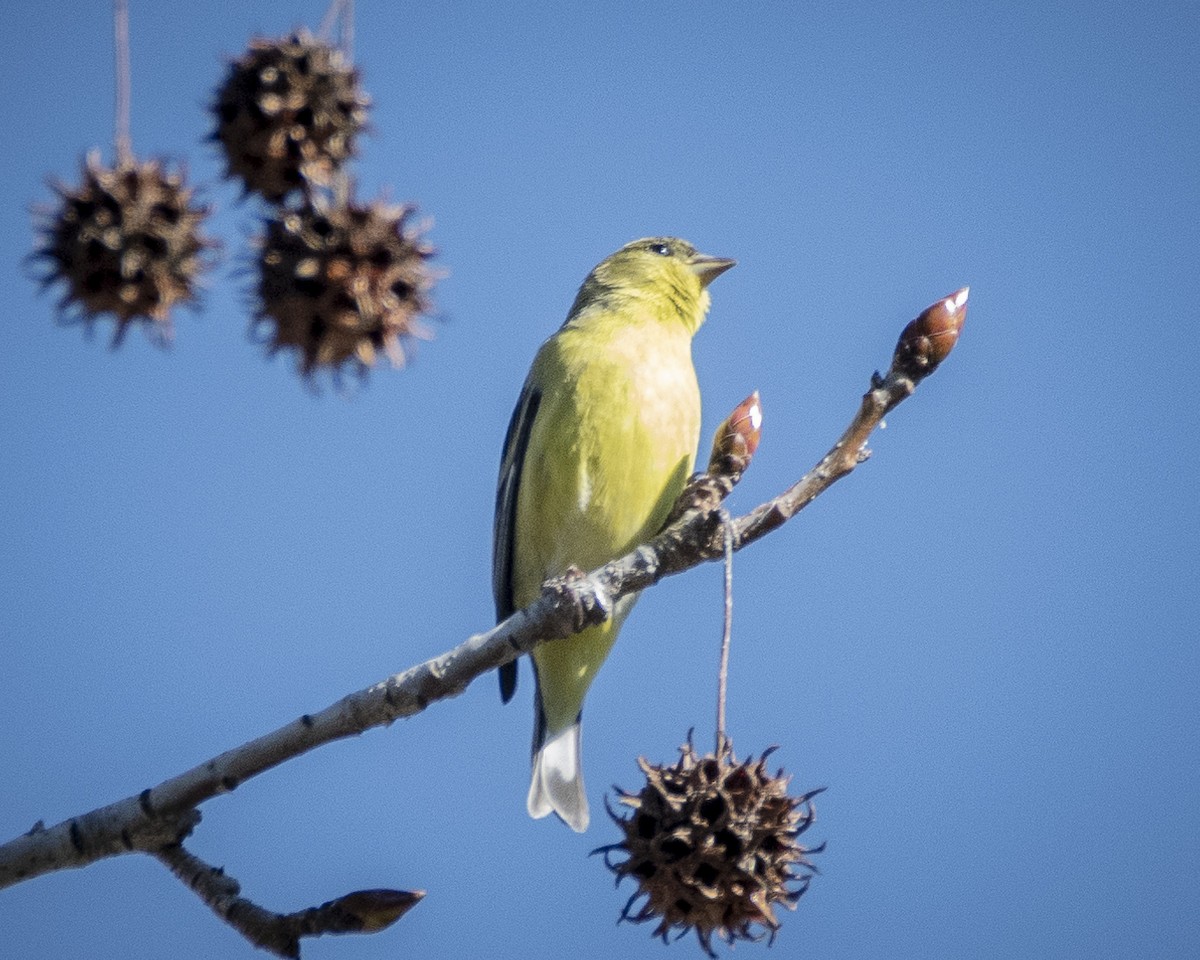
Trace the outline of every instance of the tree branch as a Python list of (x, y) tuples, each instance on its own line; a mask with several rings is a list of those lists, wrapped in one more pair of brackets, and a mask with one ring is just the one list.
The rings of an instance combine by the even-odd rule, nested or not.
[(298, 958), (300, 954), (300, 939), (330, 933), (375, 932), (390, 926), (424, 897), (424, 891), (367, 890), (354, 892), (319, 906), (287, 914), (271, 912), (240, 896), (240, 884), (221, 868), (211, 867), (177, 843), (164, 846), (154, 854), (179, 880), (195, 892), (219, 918), (232, 926), (255, 946), (286, 958)]
[[(624, 556), (586, 575), (576, 572), (546, 583), (538, 600), (485, 633), (474, 635), (453, 649), (203, 763), (138, 794), (47, 828), (41, 824), (0, 847), (0, 889), (48, 872), (82, 866), (109, 856), (136, 851), (151, 853), (255, 944), (285, 956), (298, 956), (298, 937), (317, 933), (381, 930), (379, 907), (402, 906), (393, 921), (421, 898), (401, 891), (360, 891), (298, 914), (272, 914), (239, 897), (237, 883), (184, 850), (182, 843), (200, 821), (198, 805), (273, 767), (321, 745), (420, 713), (431, 703), (460, 694), (475, 679), (549, 641), (565, 638), (604, 620), (618, 599), (723, 555), (725, 547), (721, 503), (740, 478), (757, 446), (761, 412), (754, 394), (718, 428), (708, 472), (692, 477), (662, 533)], [(869, 456), (866, 441), (882, 420), (951, 352), (966, 316), (966, 287), (932, 305), (902, 331), (887, 375), (875, 374), (850, 425), (821, 461), (785, 492), (732, 521), (732, 547), (737, 551), (779, 527)]]

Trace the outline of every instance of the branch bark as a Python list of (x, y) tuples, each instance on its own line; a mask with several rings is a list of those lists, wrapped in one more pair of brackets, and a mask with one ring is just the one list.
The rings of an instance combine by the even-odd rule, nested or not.
[[(0, 889), (55, 870), (80, 867), (110, 856), (137, 851), (155, 856), (252, 942), (281, 956), (298, 956), (298, 937), (327, 932), (372, 931), (386, 927), (420, 899), (420, 892), (358, 891), (298, 914), (273, 914), (240, 897), (236, 882), (187, 853), (181, 844), (200, 821), (199, 805), (250, 778), (317, 747), (422, 712), (429, 704), (461, 694), (474, 679), (534, 649), (539, 644), (565, 638), (605, 619), (617, 599), (724, 555), (726, 534), (721, 503), (740, 478), (757, 446), (760, 414), (755, 395), (742, 404), (718, 430), (708, 471), (692, 477), (665, 528), (656, 538), (589, 574), (575, 573), (546, 583), (538, 600), (490, 630), (471, 637), (448, 652), (370, 686), (139, 793), (47, 828), (39, 822), (28, 832), (0, 846)], [(739, 550), (776, 529), (870, 456), (866, 443), (873, 430), (951, 352), (966, 316), (967, 288), (937, 301), (902, 331), (887, 375), (875, 374), (848, 428), (815, 467), (784, 492), (729, 523), (733, 550)]]
[(222, 869), (210, 866), (177, 843), (164, 846), (154, 854), (179, 880), (195, 892), (219, 918), (233, 927), (255, 946), (285, 958), (298, 958), (300, 954), (300, 939), (330, 933), (373, 932), (390, 926), (424, 897), (424, 891), (401, 891), (381, 889), (357, 891), (318, 906), (288, 914), (270, 912), (240, 896), (240, 884)]

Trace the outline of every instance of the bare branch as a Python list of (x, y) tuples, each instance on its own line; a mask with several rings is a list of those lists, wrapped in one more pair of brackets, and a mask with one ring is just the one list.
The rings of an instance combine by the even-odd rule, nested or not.
[[(219, 914), (257, 944), (289, 957), (294, 937), (355, 929), (374, 930), (390, 910), (401, 906), (396, 918), (421, 897), (400, 891), (362, 891), (297, 914), (275, 915), (239, 897), (238, 884), (185, 851), (181, 843), (201, 819), (196, 806), (256, 775), (323, 744), (422, 712), (431, 703), (460, 694), (473, 680), (547, 642), (566, 637), (604, 620), (618, 599), (725, 554), (726, 531), (721, 504), (748, 465), (758, 441), (760, 414), (756, 394), (739, 406), (717, 432), (708, 472), (692, 477), (666, 527), (656, 538), (589, 574), (575, 573), (546, 583), (538, 600), (487, 632), (473, 636), (455, 648), (212, 759), (139, 794), (47, 828), (41, 825), (0, 847), (0, 889), (47, 872), (81, 866), (117, 854), (141, 850), (157, 857)], [(732, 549), (738, 550), (777, 528), (868, 457), (867, 439), (888, 412), (908, 397), (951, 351), (966, 315), (966, 288), (936, 302), (903, 330), (887, 375), (874, 374), (853, 420), (834, 447), (790, 489), (731, 522)]]
[(271, 912), (240, 896), (240, 884), (221, 868), (212, 867), (177, 843), (164, 846), (153, 854), (186, 886), (198, 895), (218, 917), (233, 927), (255, 946), (285, 958), (298, 958), (300, 954), (300, 939), (330, 933), (368, 933), (387, 929), (425, 896), (424, 891), (371, 890), (357, 891), (315, 907), (288, 914)]
[(871, 388), (863, 397), (858, 413), (840, 439), (818, 464), (787, 491), (737, 520), (737, 550), (779, 526), (806, 506), (826, 489), (871, 456), (866, 444), (870, 435), (888, 413), (914, 392), (917, 385), (934, 371), (955, 345), (965, 319), (969, 288), (963, 288), (931, 305), (906, 327), (899, 338), (887, 376), (873, 375)]

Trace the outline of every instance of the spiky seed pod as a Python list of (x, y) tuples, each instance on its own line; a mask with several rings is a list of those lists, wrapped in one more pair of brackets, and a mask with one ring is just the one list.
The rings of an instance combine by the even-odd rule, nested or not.
[(169, 313), (174, 304), (194, 300), (196, 279), (205, 265), (203, 252), (214, 245), (199, 230), (208, 209), (192, 205), (192, 194), (181, 172), (170, 172), (158, 161), (125, 160), (112, 168), (104, 167), (97, 152), (91, 152), (82, 167), (82, 183), (74, 189), (58, 183), (52, 186), (60, 199), (56, 210), (47, 213), (36, 255), (47, 267), (44, 286), (60, 282), (65, 288), (59, 309), (73, 308), (89, 326), (99, 315), (110, 314), (116, 322), (113, 344), (119, 343), (130, 323), (143, 323), (151, 336), (163, 343), (172, 336)]
[(227, 163), (227, 177), (240, 179), (248, 191), (256, 192), (273, 203), (310, 184), (329, 185), (332, 176), (354, 152), (356, 135), (364, 128), (369, 100), (360, 89), (358, 71), (346, 65), (340, 51), (303, 32), (279, 39), (254, 38), (243, 56), (232, 63), (211, 107), (217, 123), (212, 139), (221, 144)]
[[(768, 932), (773, 940), (779, 925), (772, 906), (779, 903), (792, 910), (816, 871), (808, 856), (822, 848), (806, 849), (796, 840), (816, 818), (811, 800), (818, 790), (794, 798), (788, 794), (789, 776), (768, 774), (765, 763), (772, 750), (739, 764), (729, 744), (718, 754), (697, 755), (689, 739), (674, 766), (660, 767), (638, 758), (647, 782), (637, 794), (620, 791), (620, 803), (633, 812), (607, 810), (624, 832), (624, 841), (600, 849), (618, 882), (631, 876), (637, 885), (620, 918), (637, 923), (658, 921), (654, 934), (665, 941), (675, 927), (680, 937), (693, 929), (703, 949), (711, 957), (713, 935), (731, 944), (738, 940), (758, 940)], [(624, 860), (614, 862), (613, 855), (626, 855)]]
[(428, 294), (435, 278), (427, 263), (433, 249), (405, 225), (413, 208), (376, 203), (318, 206), (308, 203), (295, 210), (284, 210), (268, 221), (261, 245), (257, 323), (270, 325), (269, 352), (292, 347), (298, 352), (300, 369), (306, 376), (323, 367), (338, 370), (349, 360), (365, 373), (382, 350), (397, 367), (404, 362), (403, 340), (429, 336), (419, 317), (430, 309)]

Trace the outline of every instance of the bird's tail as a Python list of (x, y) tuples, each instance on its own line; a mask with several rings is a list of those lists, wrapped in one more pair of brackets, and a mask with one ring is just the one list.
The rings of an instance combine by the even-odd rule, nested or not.
[(582, 772), (581, 753), (581, 714), (569, 727), (548, 735), (545, 719), (539, 704), (534, 736), (531, 784), (527, 801), (527, 808), (531, 818), (542, 818), (553, 812), (577, 833), (587, 830), (590, 818)]

